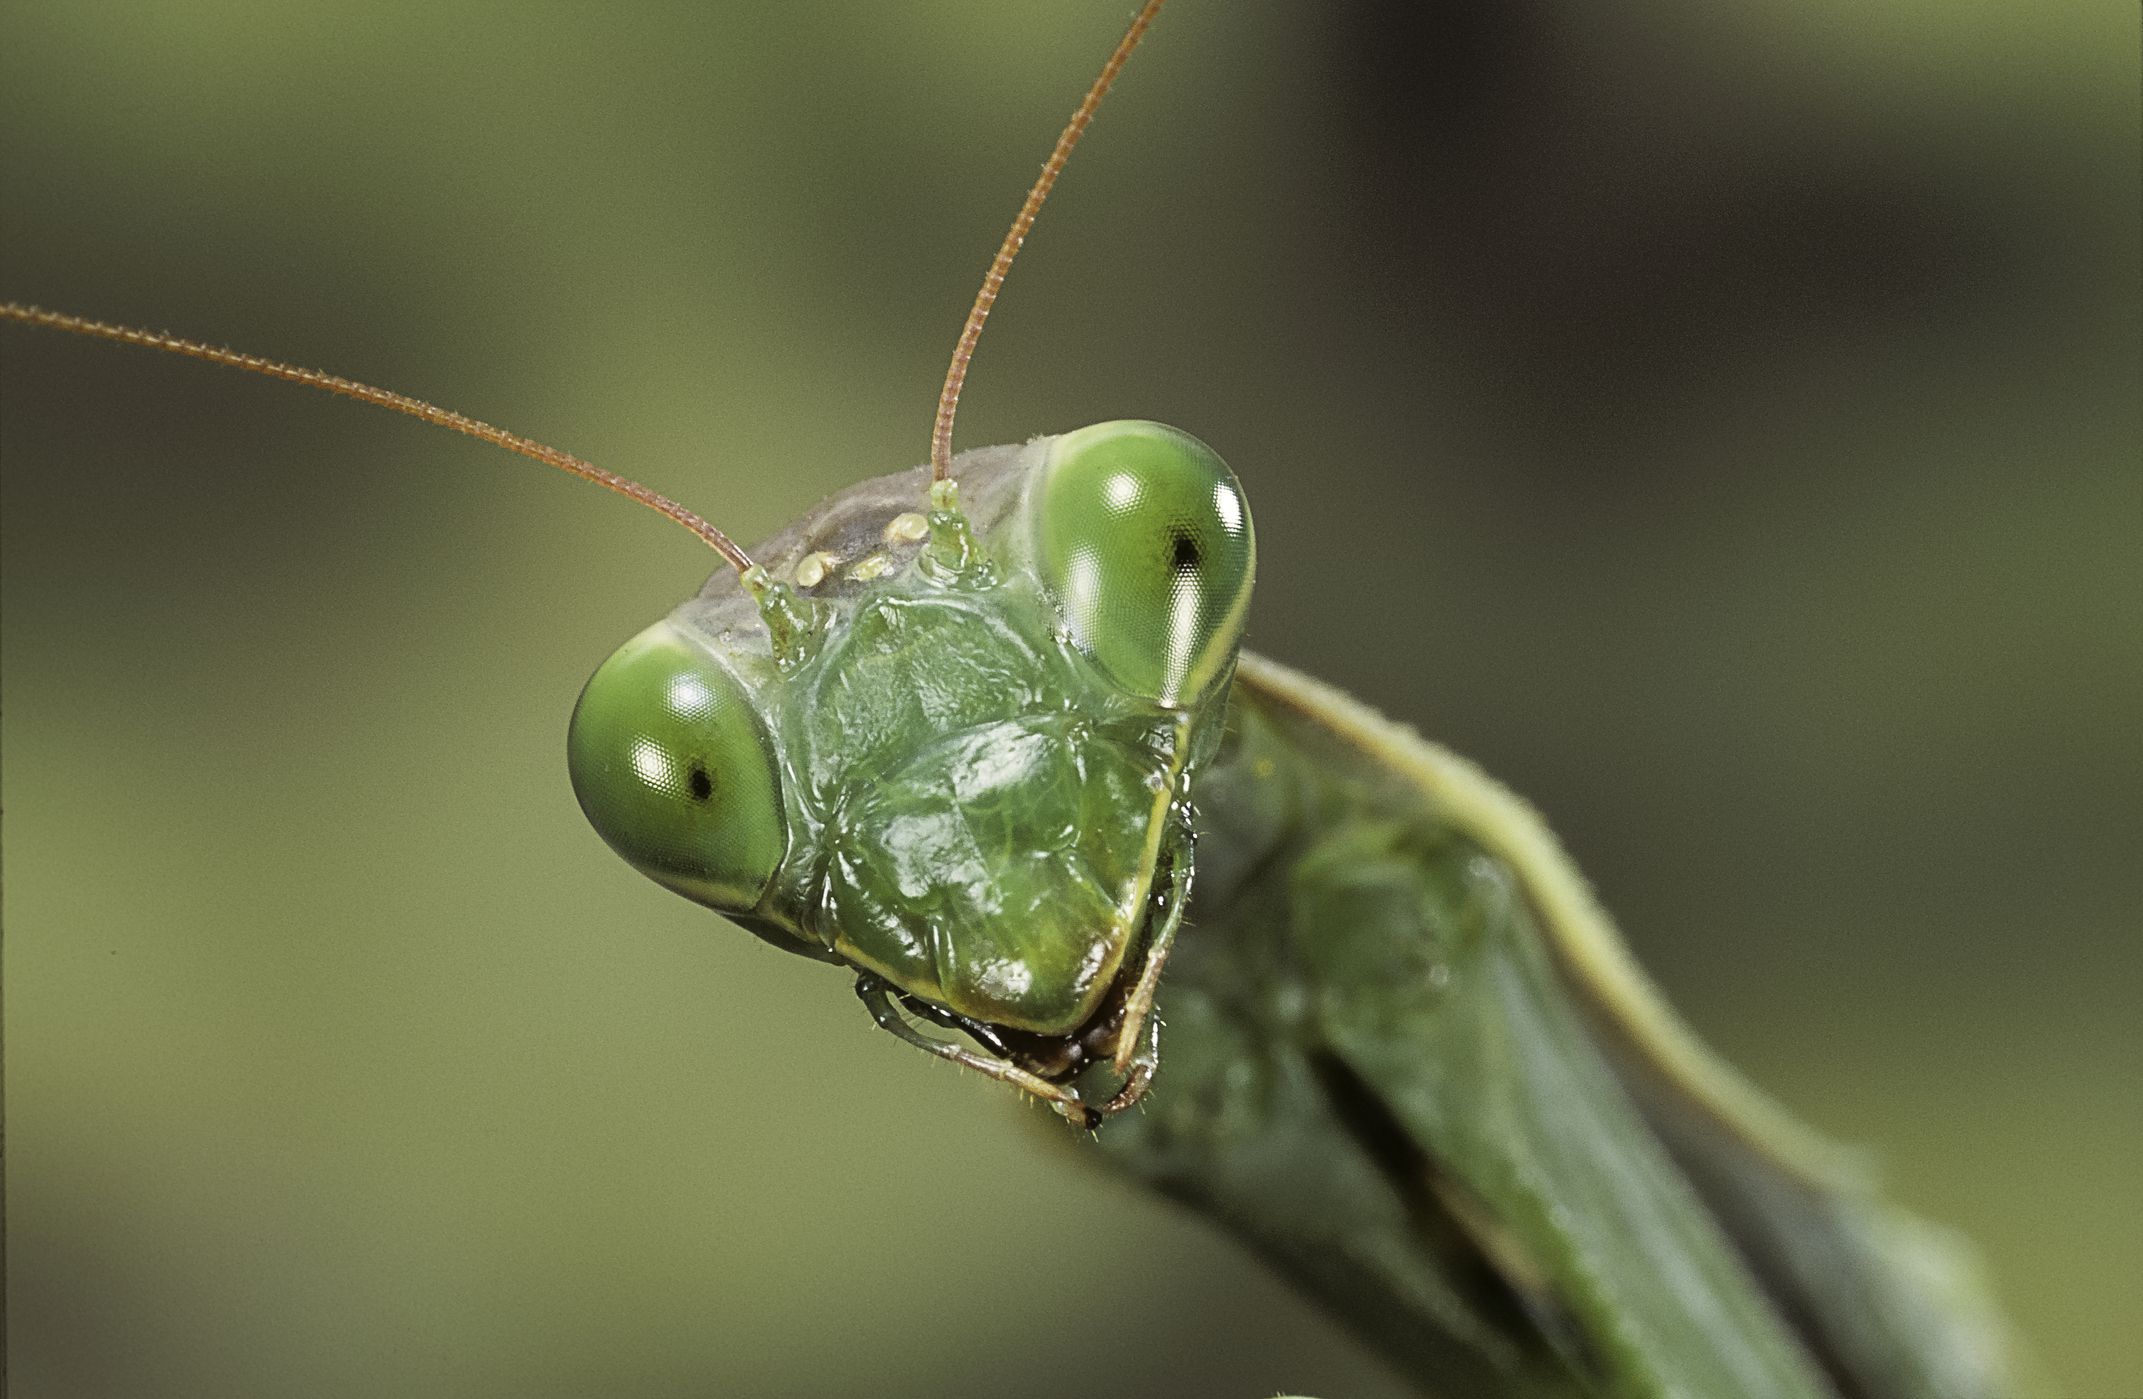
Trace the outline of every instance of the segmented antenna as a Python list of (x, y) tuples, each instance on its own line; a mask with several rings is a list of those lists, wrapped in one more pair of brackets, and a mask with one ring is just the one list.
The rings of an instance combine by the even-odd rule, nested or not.
[(179, 354), (342, 395), (462, 433), (580, 477), (651, 508), (691, 530), (741, 573), (753, 568), (751, 560), (729, 537), (696, 513), (657, 492), (568, 453), (476, 419), (403, 395), (338, 376), (178, 337), (61, 313), (13, 302), (0, 302), (0, 318), (86, 336)]
[(1146, 0), (1066, 125), (988, 268), (955, 348), (937, 407), (931, 448), (932, 482), (950, 479), (952, 428), (966, 373), (979, 337), (1012, 263), (1050, 191), (1122, 67), (1159, 12), (1166, 0)]

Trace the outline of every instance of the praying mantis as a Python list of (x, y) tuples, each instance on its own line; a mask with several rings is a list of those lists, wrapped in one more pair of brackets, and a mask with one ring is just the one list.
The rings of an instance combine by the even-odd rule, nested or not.
[[(332, 803), (334, 803), (334, 793), (330, 793), (329, 797), (324, 797), (324, 801), (328, 804), (328, 810), (332, 810)], [(546, 563), (546, 568), (549, 568), (549, 563)]]

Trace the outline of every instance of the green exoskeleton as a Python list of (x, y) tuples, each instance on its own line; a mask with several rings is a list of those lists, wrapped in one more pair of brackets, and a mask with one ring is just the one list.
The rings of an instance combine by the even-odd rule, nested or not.
[[(1234, 476), (1203, 443), (1157, 424), (1115, 423), (960, 459), (961, 489), (931, 486), (928, 517), (913, 510), (928, 486), (921, 472), (840, 499), (758, 551), (764, 562), (740, 575), (724, 572), (670, 617), (626, 644), (590, 681), (572, 720), (569, 748), (574, 786), (591, 821), (621, 855), (665, 885), (728, 914), (776, 944), (855, 968), (871, 1014), (896, 1034), (1045, 1097), (1086, 1124), (1137, 1099), (1156, 1065), (1155, 991), (1191, 889), (1193, 787), (1215, 751), (1255, 562), (1250, 516)], [(1119, 1093), (1092, 1107), (1068, 1083), (1101, 1059), (1126, 1078)], [(920, 1035), (901, 1014), (900, 1004), (977, 1042), (983, 1054)]]
[(861, 482), (748, 555), (685, 508), (560, 452), (380, 389), (172, 338), (6, 303), (5, 318), (193, 355), (350, 395), (486, 439), (639, 499), (698, 531), (732, 566), (603, 663), (575, 708), (567, 740), (573, 789), (601, 837), (644, 873), (782, 947), (848, 968), (872, 1017), (901, 1038), (1046, 1099), (1128, 1172), (1210, 1214), (1329, 1305), (1417, 1381), (1442, 1393), (1854, 1399), (2020, 1394), (2002, 1324), (1953, 1244), (1877, 1200), (1850, 1158), (1808, 1136), (1702, 1049), (1660, 1002), (1538, 817), (1476, 769), (1315, 681), (1240, 650), (1258, 550), (1245, 490), (1211, 447), (1171, 427), (1123, 421), (952, 456), (953, 407), (982, 322), (1044, 195), (1161, 0), (1149, 0), (1074, 116), (993, 264), (953, 358), (927, 467)]

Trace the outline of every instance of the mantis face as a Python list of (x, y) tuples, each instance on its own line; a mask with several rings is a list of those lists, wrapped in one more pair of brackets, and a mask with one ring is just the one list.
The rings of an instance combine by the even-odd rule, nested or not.
[[(581, 806), (604, 839), (641, 872), (792, 950), (854, 967), (880, 1024), (1071, 1107), (1081, 1101), (1062, 1086), (1099, 1057), (1113, 1057), (1134, 1099), (1152, 1068), (1151, 993), (1190, 887), (1193, 780), (1215, 746), (1254, 575), (1254, 533), (1239, 484), (1219, 457), (1193, 437), (1153, 423), (1116, 422), (960, 459), (966, 511), (942, 488), (927, 519), (911, 510), (923, 491), (917, 472), (862, 483), (767, 545), (756, 577), (719, 574), (698, 596), (621, 648), (591, 678), (570, 724), (569, 765)], [(991, 1059), (916, 1033), (891, 1002), (971, 1037)]]

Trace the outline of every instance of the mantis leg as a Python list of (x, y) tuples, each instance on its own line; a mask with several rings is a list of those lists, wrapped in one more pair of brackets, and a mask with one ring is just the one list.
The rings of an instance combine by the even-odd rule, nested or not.
[(1144, 1016), (1142, 1033), (1138, 1034), (1135, 1048), (1129, 1025), (1117, 1053), (1115, 1067), (1125, 1075), (1125, 1081), (1115, 1094), (1097, 1110), (1100, 1117), (1107, 1117), (1130, 1107), (1143, 1097), (1158, 1066), (1160, 1020), (1149, 1012)]
[(1111, 1065), (1127, 1081), (1101, 1110), (1106, 1116), (1130, 1106), (1142, 1097), (1158, 1064), (1158, 1022), (1153, 1013), (1159, 980), (1184, 919), (1189, 900), (1194, 869), (1193, 848), (1195, 838), (1186, 819), (1181, 825), (1178, 852), (1170, 861), (1163, 912), (1149, 942), (1137, 980), (1125, 1003), (1121, 1029)]
[(1091, 1130), (1099, 1124), (1103, 1113), (1088, 1105), (1069, 1087), (1052, 1083), (1009, 1062), (981, 1054), (951, 1042), (935, 1039), (916, 1029), (893, 1002), (887, 983), (876, 975), (864, 974), (858, 977), (855, 990), (876, 1023), (895, 1036), (927, 1052), (1016, 1087), (1051, 1104), (1058, 1113), (1077, 1126)]

